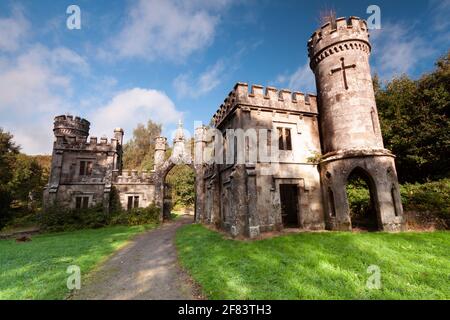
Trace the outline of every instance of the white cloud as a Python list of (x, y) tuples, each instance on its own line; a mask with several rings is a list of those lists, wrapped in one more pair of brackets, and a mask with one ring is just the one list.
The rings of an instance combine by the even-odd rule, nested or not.
[(21, 9), (17, 6), (13, 8), (11, 17), (4, 18), (0, 18), (0, 29), (3, 32), (0, 32), (0, 51), (13, 52), (19, 49), (21, 42), (26, 36), (29, 29), (29, 23), (25, 18)]
[(433, 55), (434, 51), (427, 41), (423, 40), (416, 32), (411, 32), (407, 26), (401, 23), (394, 24), (385, 22), (380, 30), (372, 30), (371, 35), (373, 64), (373, 70), (377, 72), (381, 78), (388, 80), (394, 76), (412, 71), (422, 59)]
[(284, 85), (291, 90), (294, 90), (308, 93), (312, 93), (316, 92), (315, 81), (314, 75), (309, 66), (309, 62), (305, 63), (305, 64), (298, 67), (297, 70), (290, 74), (284, 74), (277, 76), (276, 83), (280, 85)]
[(6, 59), (9, 63), (0, 65), (0, 110), (15, 110), (26, 113), (33, 112), (45, 112), (54, 111), (60, 108), (63, 103), (62, 94), (66, 96), (71, 94), (71, 77), (62, 70), (70, 69), (84, 71), (89, 69), (87, 62), (80, 56), (76, 53), (66, 48), (62, 48), (50, 49), (41, 45), (35, 45), (28, 50), (14, 58)]
[(450, 18), (449, 20), (450, 12), (450, 0), (430, 0), (429, 5), (431, 8), (432, 25), (434, 30), (438, 36), (437, 38), (439, 42), (444, 43), (450, 43)]
[(139, 0), (129, 11), (125, 25), (112, 40), (112, 52), (109, 47), (99, 51), (100, 56), (109, 56), (114, 58), (117, 54), (121, 57), (136, 57), (150, 60), (161, 58), (177, 61), (186, 58), (194, 52), (207, 46), (212, 42), (219, 19), (218, 11), (228, 6), (232, 1), (223, 0), (218, 2), (213, 1), (163, 0)]
[(2, 115), (0, 125), (14, 134), (16, 142), (21, 145), (24, 152), (32, 154), (45, 153), (50, 153), (53, 137), (51, 128), (54, 115), (68, 112), (71, 108), (69, 99), (72, 92), (72, 77), (62, 72), (67, 64), (76, 65), (76, 69), (87, 68), (86, 62), (75, 53), (65, 48), (49, 49), (41, 45), (36, 45), (16, 57), (6, 59), (7, 64), (0, 64), (0, 111)]
[(450, 26), (450, 22), (449, 18), (450, 12), (450, 0), (430, 0), (430, 5), (432, 9), (433, 19), (433, 23), (434, 29), (440, 31), (444, 32), (448, 34)]
[(202, 73), (198, 77), (194, 78), (191, 74), (182, 74), (173, 80), (173, 84), (179, 95), (183, 96), (187, 96), (191, 97), (196, 98), (203, 95), (208, 93), (215, 88), (220, 84), (225, 67), (223, 60), (220, 60), (208, 68)]
[(89, 117), (92, 124), (91, 135), (111, 137), (114, 127), (123, 127), (126, 137), (130, 138), (133, 130), (138, 123), (146, 122), (150, 118), (155, 121), (164, 125), (175, 123), (182, 118), (182, 113), (178, 111), (170, 98), (163, 92), (151, 89), (135, 88), (117, 93), (106, 105), (95, 110)]
[(61, 47), (51, 49), (39, 44), (29, 46), (19, 54), (12, 56), (0, 56), (0, 126), (13, 133), (16, 142), (21, 145), (24, 152), (31, 154), (50, 153), (53, 140), (52, 125), (52, 120), (55, 115), (69, 112), (72, 108), (70, 100), (72, 93), (72, 76), (68, 70), (83, 74), (89, 73), (89, 65), (81, 56), (67, 48)]

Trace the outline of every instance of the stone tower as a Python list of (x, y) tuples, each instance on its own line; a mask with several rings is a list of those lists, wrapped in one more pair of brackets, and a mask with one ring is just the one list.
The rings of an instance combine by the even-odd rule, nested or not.
[(78, 117), (74, 117), (70, 115), (62, 115), (54, 117), (54, 129), (53, 129), (55, 137), (62, 136), (69, 137), (73, 137), (85, 139), (89, 136), (90, 122), (82, 118)]
[(351, 173), (356, 173), (367, 182), (370, 190), (375, 222), (379, 230), (400, 230), (403, 224), (402, 210), (394, 161), (394, 157), (388, 150), (384, 149), (378, 116), (369, 64), (369, 57), (371, 50), (366, 22), (356, 17), (350, 17), (349, 19), (339, 18), (325, 24), (314, 32), (308, 43), (310, 66), (315, 75), (318, 96), (323, 157), (320, 164), (322, 187), (328, 228), (336, 230), (351, 230), (352, 224), (346, 192), (347, 181)]

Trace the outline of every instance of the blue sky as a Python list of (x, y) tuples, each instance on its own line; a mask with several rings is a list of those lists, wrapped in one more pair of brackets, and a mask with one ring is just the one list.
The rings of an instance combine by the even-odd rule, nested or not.
[[(201, 121), (206, 124), (237, 81), (273, 86), (306, 92), (315, 92), (313, 76), (308, 66), (306, 44), (309, 37), (319, 25), (318, 13), (325, 8), (334, 8), (339, 16), (356, 16), (367, 18), (366, 8), (374, 3), (381, 8), (381, 29), (372, 32), (373, 49), (371, 59), (372, 70), (386, 80), (402, 73), (415, 77), (433, 69), (433, 62), (450, 48), (450, 0), (438, 1), (297, 1), (209, 0), (61, 1), (31, 0), (16, 1), (0, 0), (0, 127), (12, 132), (23, 151), (31, 154), (51, 153), (52, 138), (52, 120), (55, 115), (67, 113), (84, 117), (91, 121), (91, 135), (111, 137), (114, 127), (124, 127), (126, 140), (131, 137), (132, 128), (150, 118), (163, 124), (164, 132), (169, 138), (179, 119), (183, 120), (187, 129), (192, 133), (194, 121)], [(67, 6), (77, 4), (81, 10), (81, 30), (69, 30), (66, 26)]]

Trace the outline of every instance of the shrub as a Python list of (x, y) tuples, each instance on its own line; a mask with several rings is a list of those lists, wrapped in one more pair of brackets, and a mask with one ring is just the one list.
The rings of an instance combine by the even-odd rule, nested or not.
[(10, 193), (8, 192), (0, 185), (0, 230), (7, 224), (11, 217), (10, 206), (12, 199)]
[(347, 184), (347, 195), (351, 213), (352, 216), (363, 216), (369, 211), (370, 207), (370, 193), (368, 189), (358, 185), (352, 184)]
[[(450, 225), (450, 179), (444, 179), (439, 181), (429, 182), (421, 184), (418, 183), (412, 184), (407, 183), (399, 186), (402, 200), (403, 208), (405, 212), (413, 212), (418, 220), (428, 221), (433, 219), (439, 219), (448, 228)], [(369, 209), (370, 201), (370, 194), (368, 189), (356, 184), (348, 184), (347, 189), (347, 195), (352, 216), (359, 216), (364, 214)]]
[(109, 215), (105, 212), (101, 206), (97, 206), (86, 209), (79, 210), (62, 208), (57, 206), (53, 206), (45, 210), (39, 217), (39, 222), (42, 228), (48, 231), (56, 231), (73, 230), (87, 228), (99, 228), (107, 225), (109, 221)]
[(144, 224), (159, 223), (160, 209), (152, 204), (146, 208), (136, 208), (129, 211), (119, 210), (109, 214), (104, 211), (101, 205), (90, 208), (79, 210), (67, 209), (56, 206), (51, 207), (47, 209), (38, 216), (38, 221), (40, 225), (44, 230), (52, 232), (72, 230), (88, 228), (98, 228), (110, 225), (127, 225), (131, 226)]
[(406, 183), (408, 184), (401, 185), (400, 189), (404, 211), (416, 211), (434, 215), (439, 218), (444, 220), (449, 227), (450, 219), (450, 179), (444, 179), (439, 181), (429, 182), (421, 184), (417, 183), (413, 184)]
[(110, 223), (114, 225), (120, 224), (123, 225), (131, 225), (129, 226), (155, 223), (159, 223), (160, 212), (160, 208), (154, 205), (150, 205), (145, 208), (135, 208), (128, 211), (121, 210), (116, 212), (112, 214)]

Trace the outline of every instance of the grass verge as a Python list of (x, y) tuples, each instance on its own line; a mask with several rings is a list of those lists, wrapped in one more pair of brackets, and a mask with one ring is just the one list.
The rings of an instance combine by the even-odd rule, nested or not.
[(77, 265), (81, 268), (82, 285), (86, 275), (97, 265), (115, 251), (125, 245), (130, 238), (136, 234), (155, 227), (157, 225), (147, 225), (143, 226), (116, 226), (97, 229), (91, 229), (34, 236), (31, 242), (18, 243), (13, 240), (0, 240), (0, 299), (63, 299), (70, 293), (65, 283), (69, 274), (65, 272), (70, 265)]
[[(182, 266), (186, 268), (203, 289), (203, 294), (211, 299), (450, 299), (450, 232), (416, 233), (352, 233), (346, 232), (298, 233), (257, 241), (240, 241), (225, 239), (221, 234), (207, 229), (200, 225), (189, 225), (178, 230), (176, 242)], [(370, 265), (377, 265), (380, 271), (381, 289), (369, 289), (366, 284), (373, 273), (367, 271)]]

